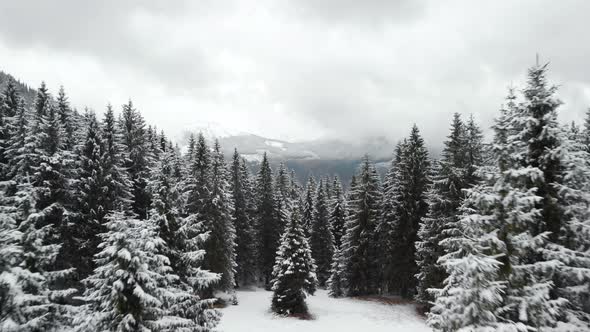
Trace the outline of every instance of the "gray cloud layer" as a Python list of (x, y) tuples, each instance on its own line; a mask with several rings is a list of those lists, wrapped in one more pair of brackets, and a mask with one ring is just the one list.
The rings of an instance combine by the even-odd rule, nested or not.
[(579, 120), (590, 103), (590, 46), (584, 37), (590, 25), (586, 18), (590, 5), (588, 1), (427, 1), (343, 0), (179, 1), (38, 1), (0, 1), (0, 68), (34, 85), (44, 79), (53, 87), (64, 84), (74, 103), (102, 110), (107, 102), (119, 105), (131, 96), (149, 121), (175, 134), (196, 123), (215, 121), (236, 129), (280, 138), (305, 139), (322, 137), (352, 139), (382, 135), (395, 140), (406, 134), (415, 121), (434, 145), (445, 135), (452, 112), (473, 113), (487, 127), (502, 102), (508, 84), (522, 82), (527, 67), (534, 62), (535, 53), (540, 53), (542, 60), (551, 61), (551, 79), (560, 86), (560, 95), (566, 103), (562, 109), (562, 121)]

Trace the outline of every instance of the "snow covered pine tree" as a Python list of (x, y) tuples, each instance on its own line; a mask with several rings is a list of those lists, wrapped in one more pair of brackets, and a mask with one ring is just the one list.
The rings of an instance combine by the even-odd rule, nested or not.
[(296, 314), (305, 315), (309, 313), (305, 302), (306, 294), (313, 295), (315, 291), (317, 282), (315, 271), (315, 265), (311, 254), (311, 250), (301, 226), (301, 221), (298, 209), (294, 209), (289, 223), (281, 239), (281, 243), (278, 251), (273, 272), (272, 288), (273, 292), (272, 305), (272, 310), (277, 313), (283, 315), (292, 315)]

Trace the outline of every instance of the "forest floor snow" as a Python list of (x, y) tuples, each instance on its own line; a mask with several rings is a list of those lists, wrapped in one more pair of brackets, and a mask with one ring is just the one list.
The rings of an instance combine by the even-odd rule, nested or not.
[(242, 290), (237, 292), (239, 304), (221, 309), (223, 316), (217, 330), (225, 332), (280, 332), (285, 331), (324, 332), (328, 331), (349, 332), (357, 332), (361, 331), (370, 332), (423, 332), (432, 331), (426, 326), (424, 318), (419, 316), (413, 304), (396, 304), (392, 301), (373, 301), (365, 299), (341, 298), (330, 298), (325, 290), (317, 290), (316, 295), (306, 298), (313, 320), (306, 320), (276, 316), (270, 310), (272, 293), (261, 289), (255, 290)]

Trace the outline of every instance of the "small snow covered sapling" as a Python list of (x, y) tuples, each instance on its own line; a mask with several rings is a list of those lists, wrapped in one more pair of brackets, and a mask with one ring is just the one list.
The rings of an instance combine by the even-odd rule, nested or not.
[(306, 294), (313, 295), (315, 291), (317, 282), (315, 270), (315, 264), (311, 255), (311, 251), (303, 230), (300, 224), (300, 218), (298, 209), (294, 209), (290, 222), (283, 235), (281, 241), (273, 271), (272, 289), (274, 293), (272, 300), (272, 310), (277, 313), (282, 315), (307, 314), (308, 310), (305, 302)]

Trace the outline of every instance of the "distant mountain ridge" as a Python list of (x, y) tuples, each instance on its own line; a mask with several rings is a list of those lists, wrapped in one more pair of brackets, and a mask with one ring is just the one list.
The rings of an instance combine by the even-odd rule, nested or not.
[[(346, 185), (350, 180), (357, 168), (363, 155), (368, 154), (376, 163), (378, 170), (383, 174), (391, 159), (396, 142), (391, 141), (384, 137), (375, 137), (362, 139), (352, 142), (335, 139), (324, 139), (308, 141), (294, 142), (270, 138), (225, 127), (221, 124), (213, 122), (198, 123), (184, 130), (176, 139), (181, 147), (185, 146), (191, 133), (196, 134), (200, 132), (210, 141), (218, 139), (227, 158), (230, 158), (235, 147), (248, 162), (255, 172), (264, 153), (267, 153), (272, 165), (277, 166), (280, 162), (284, 162), (288, 168), (295, 170), (300, 182), (304, 183), (309, 175), (320, 177), (338, 175)], [(33, 105), (36, 93), (35, 89), (16, 79), (10, 74), (0, 71), (0, 91), (2, 91), (11, 77), (15, 80), (18, 90), (28, 106)], [(435, 152), (432, 156), (437, 156), (439, 152)]]
[(217, 139), (226, 153), (233, 151), (234, 147), (249, 161), (259, 161), (265, 152), (271, 159), (284, 161), (289, 160), (316, 160), (320, 159), (337, 160), (352, 160), (359, 159), (367, 153), (372, 159), (379, 160), (391, 158), (395, 144), (384, 137), (377, 137), (369, 139), (363, 139), (356, 142), (347, 142), (342, 140), (332, 139), (292, 142), (271, 138), (249, 133), (234, 133), (217, 125), (203, 124), (205, 125), (196, 125), (184, 131), (178, 140), (181, 146), (186, 144), (191, 133), (196, 135), (200, 132), (210, 141)]

